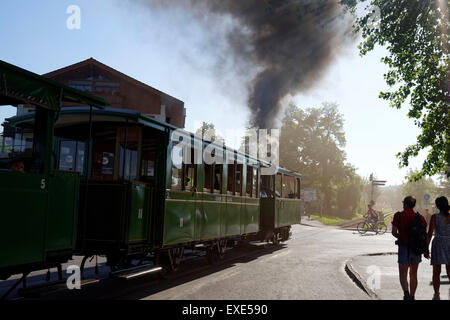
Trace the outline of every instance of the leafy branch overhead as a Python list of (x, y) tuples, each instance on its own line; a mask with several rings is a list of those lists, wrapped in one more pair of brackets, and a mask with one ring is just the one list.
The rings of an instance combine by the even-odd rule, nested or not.
[(358, 16), (357, 4), (368, 5), (367, 14), (357, 18), (354, 31), (362, 34), (363, 40), (359, 47), (361, 55), (365, 55), (378, 45), (387, 47), (389, 54), (381, 60), (390, 67), (385, 77), (391, 91), (380, 93), (380, 98), (390, 101), (391, 106), (398, 109), (409, 104), (408, 117), (414, 119), (415, 124), (422, 129), (415, 144), (409, 146), (397, 155), (400, 161), (400, 166), (404, 167), (409, 165), (410, 158), (417, 156), (422, 149), (428, 153), (420, 171), (409, 178), (416, 181), (427, 175), (431, 176), (444, 171), (450, 176), (450, 100), (449, 89), (450, 85), (449, 56), (449, 0), (373, 0), (369, 1), (351, 0), (341, 0), (342, 3)]

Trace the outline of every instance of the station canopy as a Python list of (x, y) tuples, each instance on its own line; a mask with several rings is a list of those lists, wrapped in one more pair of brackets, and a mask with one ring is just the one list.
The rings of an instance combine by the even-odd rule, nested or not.
[(16, 66), (0, 60), (0, 105), (8, 105), (29, 104), (38, 106), (55, 111), (59, 111), (62, 103), (66, 102), (103, 108), (111, 103), (99, 97), (94, 96), (75, 89)]

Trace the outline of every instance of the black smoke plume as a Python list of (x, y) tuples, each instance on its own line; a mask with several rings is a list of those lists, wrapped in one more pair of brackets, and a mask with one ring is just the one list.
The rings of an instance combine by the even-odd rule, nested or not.
[(306, 92), (317, 84), (330, 64), (351, 37), (352, 20), (345, 13), (338, 0), (141, 0), (149, 4), (169, 9), (177, 6), (194, 13), (196, 17), (203, 18), (209, 24), (213, 24), (222, 17), (229, 16), (236, 21), (236, 25), (228, 30), (227, 39), (234, 61), (246, 61), (246, 66), (258, 71), (249, 86), (248, 103), (251, 113), (251, 125), (258, 128), (272, 128), (277, 126), (282, 109), (282, 100), (289, 95)]

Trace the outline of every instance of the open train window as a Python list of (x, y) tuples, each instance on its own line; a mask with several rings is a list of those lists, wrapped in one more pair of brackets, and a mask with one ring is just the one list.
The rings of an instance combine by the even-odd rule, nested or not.
[(277, 198), (281, 198), (283, 196), (282, 191), (282, 176), (279, 172), (276, 176), (275, 181), (275, 195)]
[(249, 166), (247, 166), (246, 186), (246, 195), (247, 197), (251, 197), (252, 195), (253, 175), (253, 167)]
[(8, 123), (3, 124), (4, 130), (0, 138), (0, 161), (0, 169), (7, 168), (11, 168), (12, 164), (17, 160), (23, 164), (23, 168), (25, 172), (40, 172), (36, 167), (35, 170), (30, 170), (30, 165), (36, 160), (36, 154), (33, 153), (34, 136), (33, 129), (15, 127), (11, 127)]
[(237, 164), (236, 167), (236, 181), (235, 194), (241, 196), (242, 194), (242, 184), (243, 168), (243, 164)]
[(203, 192), (212, 192), (212, 188), (213, 172), (213, 165), (204, 164), (204, 185)]
[(197, 165), (193, 164), (187, 164), (189, 165), (185, 165), (185, 180), (183, 188), (184, 190), (192, 192), (196, 191), (197, 186), (197, 182), (196, 178), (197, 174)]
[(181, 191), (182, 189), (183, 173), (183, 161), (182, 163), (183, 155), (183, 148), (180, 146), (176, 145), (173, 147), (172, 154), (172, 167), (171, 186), (171, 190), (177, 191)]
[(221, 164), (215, 164), (214, 167), (214, 193), (219, 193), (219, 195), (222, 191), (223, 172), (223, 165)]
[(234, 194), (235, 186), (235, 164), (228, 164), (228, 176), (227, 193), (230, 194)]
[(4, 131), (1, 137), (0, 146), (0, 158), (3, 159), (21, 158), (32, 157), (33, 147), (33, 129), (19, 128), (11, 127), (5, 124), (4, 125)]
[(257, 190), (258, 184), (258, 169), (256, 168), (252, 168), (253, 172), (252, 177), (252, 197), (257, 198), (258, 196)]
[(295, 178), (291, 176), (285, 175), (283, 177), (283, 197), (286, 198), (294, 199), (296, 197), (295, 186)]
[(273, 176), (266, 175), (262, 175), (264, 176), (261, 176), (261, 184), (260, 197), (263, 198), (273, 198), (273, 193), (274, 195), (273, 189), (274, 191), (273, 179), (274, 181)]

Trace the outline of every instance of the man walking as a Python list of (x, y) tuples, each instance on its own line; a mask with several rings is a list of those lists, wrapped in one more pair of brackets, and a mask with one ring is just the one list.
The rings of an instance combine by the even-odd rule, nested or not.
[[(418, 265), (421, 261), (421, 254), (414, 253), (408, 245), (409, 232), (411, 225), (415, 223), (416, 218), (416, 214), (413, 209), (416, 204), (416, 198), (409, 196), (403, 200), (403, 208), (404, 210), (395, 214), (392, 223), (392, 235), (398, 239), (395, 244), (398, 244), (398, 258), (400, 283), (404, 292), (404, 300), (414, 300), (414, 298), (418, 283), (417, 276)], [(422, 215), (419, 215), (421, 221), (426, 229), (427, 224)], [(408, 281), (407, 277), (408, 273), (409, 268), (410, 281), (409, 288), (408, 285)]]

